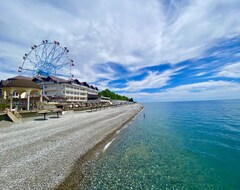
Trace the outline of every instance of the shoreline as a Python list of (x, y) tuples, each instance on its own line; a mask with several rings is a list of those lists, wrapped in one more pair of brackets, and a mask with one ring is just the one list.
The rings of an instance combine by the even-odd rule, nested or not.
[(103, 140), (98, 143), (88, 151), (81, 157), (79, 158), (75, 164), (72, 169), (72, 171), (69, 176), (67, 176), (63, 182), (53, 189), (55, 189), (55, 190), (74, 189), (79, 185), (84, 178), (84, 175), (82, 171), (82, 166), (87, 162), (93, 159), (97, 152), (100, 150), (104, 151), (105, 146), (110, 142), (114, 141), (115, 137), (118, 135), (118, 131), (122, 130), (125, 127), (132, 121), (133, 121), (136, 116), (143, 110), (143, 106), (136, 114), (131, 117), (118, 128), (106, 136)]
[(63, 189), (76, 187), (83, 178), (81, 171), (81, 165), (87, 161), (102, 147), (110, 141), (117, 133), (121, 129), (129, 123), (144, 107), (139, 104), (131, 104), (107, 109), (94, 112), (87, 112), (75, 113), (71, 115), (66, 115), (59, 118), (51, 118), (45, 121), (37, 119), (33, 121), (27, 120), (20, 124), (14, 124), (9, 127), (0, 128), (0, 153), (2, 156), (0, 159), (0, 186), (4, 189), (25, 189), (29, 188), (46, 189)]

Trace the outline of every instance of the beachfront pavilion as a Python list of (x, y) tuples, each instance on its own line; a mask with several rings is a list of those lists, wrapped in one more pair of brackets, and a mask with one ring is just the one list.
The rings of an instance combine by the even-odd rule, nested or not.
[(3, 98), (9, 101), (10, 103), (10, 109), (12, 112), (13, 106), (13, 100), (18, 100), (19, 103), (21, 100), (26, 101), (26, 109), (29, 110), (30, 110), (30, 101), (31, 97), (33, 99), (32, 104), (32, 109), (33, 107), (33, 101), (35, 100), (36, 103), (36, 97), (41, 103), (42, 101), (42, 90), (40, 85), (30, 80), (26, 79), (15, 79), (7, 82), (3, 85), (2, 90)]

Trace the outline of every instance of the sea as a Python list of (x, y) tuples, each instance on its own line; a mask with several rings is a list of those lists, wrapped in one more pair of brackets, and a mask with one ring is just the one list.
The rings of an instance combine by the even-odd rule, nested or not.
[(172, 189), (203, 190), (240, 190), (240, 100), (227, 100), (223, 101), (196, 101), (188, 102), (148, 103), (142, 103), (144, 108), (129, 125), (120, 132), (102, 151), (91, 163), (85, 175), (84, 179), (77, 189), (98, 190), (106, 190), (110, 189), (119, 190), (151, 190)]

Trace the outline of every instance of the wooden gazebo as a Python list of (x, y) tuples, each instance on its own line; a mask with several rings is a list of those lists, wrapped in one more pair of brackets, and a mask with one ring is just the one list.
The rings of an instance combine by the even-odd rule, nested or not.
[(30, 97), (33, 96), (37, 96), (39, 97), (39, 101), (42, 102), (42, 90), (40, 85), (30, 80), (26, 79), (16, 79), (8, 81), (2, 87), (3, 98), (9, 100), (10, 100), (10, 111), (12, 111), (13, 105), (13, 97), (16, 98), (20, 99), (25, 98), (27, 99), (27, 110), (31, 109), (30, 108)]

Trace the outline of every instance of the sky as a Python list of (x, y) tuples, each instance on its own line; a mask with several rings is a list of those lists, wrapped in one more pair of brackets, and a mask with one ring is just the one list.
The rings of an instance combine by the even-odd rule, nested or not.
[(5, 79), (18, 75), (18, 67), (22, 65), (24, 54), (29, 52), (32, 45), (40, 45), (42, 40), (59, 41), (61, 45), (69, 49), (69, 57), (74, 60), (75, 65), (72, 70), (75, 78), (97, 86), (101, 90), (107, 89), (141, 102), (174, 101), (214, 100), (225, 99), (240, 99), (240, 0), (102, 0), (13, 0), (9, 1), (0, 0), (0, 79)]

